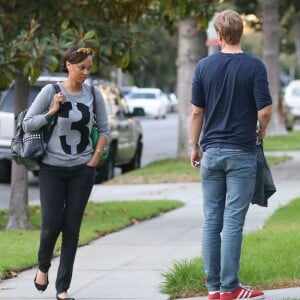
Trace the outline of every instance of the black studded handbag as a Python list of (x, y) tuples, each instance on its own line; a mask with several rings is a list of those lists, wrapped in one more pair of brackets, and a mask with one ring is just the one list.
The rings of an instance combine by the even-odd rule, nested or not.
[[(43, 156), (48, 142), (52, 133), (54, 127), (57, 121), (57, 114), (53, 117), (51, 123), (47, 126), (44, 127), (39, 130), (32, 132), (24, 132), (23, 127), (23, 121), (28, 109), (24, 109), (16, 118), (16, 133), (11, 142), (11, 150), (12, 158), (16, 163), (20, 165), (24, 165), (26, 169), (31, 170), (39, 170), (39, 165)], [(59, 92), (59, 87), (54, 83), (55, 92)]]

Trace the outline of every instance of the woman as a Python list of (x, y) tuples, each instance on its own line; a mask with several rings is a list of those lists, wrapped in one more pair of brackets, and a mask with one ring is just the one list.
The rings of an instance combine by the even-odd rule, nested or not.
[(41, 292), (45, 291), (48, 285), (48, 274), (55, 244), (60, 233), (62, 233), (62, 240), (60, 260), (56, 281), (57, 300), (65, 299), (72, 300), (67, 293), (71, 281), (75, 256), (78, 243), (80, 228), (84, 211), (94, 183), (95, 169), (101, 158), (102, 152), (107, 143), (108, 137), (108, 121), (104, 101), (99, 89), (95, 88), (96, 120), (99, 134), (99, 138), (94, 151), (90, 135), (92, 126), (93, 106), (93, 99), (90, 86), (84, 83), (92, 70), (92, 49), (73, 46), (66, 51), (63, 58), (63, 69), (68, 75), (67, 80), (58, 84), (61, 92), (57, 94), (51, 84), (45, 86), (37, 96), (28, 111), (23, 126), (25, 131), (33, 131), (49, 124), (57, 113), (57, 120), (47, 146), (46, 152), (42, 160), (39, 173), (40, 196), (42, 217), (42, 225), (40, 239), (40, 245), (38, 253), (38, 268), (34, 282), (36, 288)]

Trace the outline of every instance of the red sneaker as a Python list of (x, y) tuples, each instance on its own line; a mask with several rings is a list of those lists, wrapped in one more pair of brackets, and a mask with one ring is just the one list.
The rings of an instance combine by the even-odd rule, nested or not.
[(230, 292), (224, 292), (220, 294), (220, 300), (229, 300), (248, 299), (265, 299), (264, 294), (262, 291), (255, 291), (248, 287), (245, 287), (241, 285), (234, 291)]
[(209, 292), (208, 296), (208, 300), (220, 300), (220, 292), (218, 291), (216, 292)]

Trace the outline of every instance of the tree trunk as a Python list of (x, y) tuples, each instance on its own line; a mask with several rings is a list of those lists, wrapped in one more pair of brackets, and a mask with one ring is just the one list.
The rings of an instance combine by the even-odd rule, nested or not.
[(178, 150), (177, 157), (184, 158), (188, 157), (189, 153), (188, 145), (189, 135), (188, 127), (190, 107), (192, 80), (193, 73), (197, 62), (200, 58), (207, 55), (207, 49), (205, 45), (206, 37), (206, 32), (197, 28), (196, 22), (192, 17), (184, 20), (180, 21), (179, 28), (178, 44), (177, 69), (177, 86), (178, 108), (178, 116), (179, 120), (178, 125)]
[[(12, 162), (11, 192), (8, 217), (8, 221), (6, 227), (7, 230), (21, 230), (28, 229), (32, 228), (29, 218), (28, 195), (28, 173), (26, 169), (22, 166), (18, 165), (14, 162)], [(15, 88), (14, 111), (15, 115), (27, 107), (29, 90), (29, 83), (27, 78), (22, 75), (23, 74), (18, 73), (15, 77)]]
[(272, 135), (279, 134), (286, 134), (287, 132), (282, 121), (280, 117), (280, 106), (281, 93), (279, 75), (279, 28), (278, 5), (278, 0), (261, 0), (260, 3), (261, 3), (263, 18), (263, 60), (266, 66), (268, 77), (270, 91), (273, 102), (273, 111), (272, 118), (269, 125), (268, 130), (268, 134)]
[(297, 59), (298, 68), (300, 68), (300, 23), (298, 15), (297, 16), (296, 18), (295, 16), (295, 20), (293, 25), (293, 29), (295, 40), (296, 55)]

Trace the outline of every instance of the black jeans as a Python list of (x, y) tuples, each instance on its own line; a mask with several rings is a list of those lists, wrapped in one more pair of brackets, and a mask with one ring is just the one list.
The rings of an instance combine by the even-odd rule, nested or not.
[(56, 281), (56, 287), (57, 293), (66, 292), (69, 288), (73, 271), (73, 266), (77, 248), (82, 217), (94, 183), (95, 172), (95, 168), (83, 165), (72, 167), (59, 167), (42, 164), (39, 173), (40, 196), (42, 219), (42, 225), (40, 237), (40, 245), (38, 253), (38, 264), (40, 271), (47, 273), (50, 267), (54, 248), (57, 240), (60, 233), (62, 233), (62, 240), (60, 260)]

